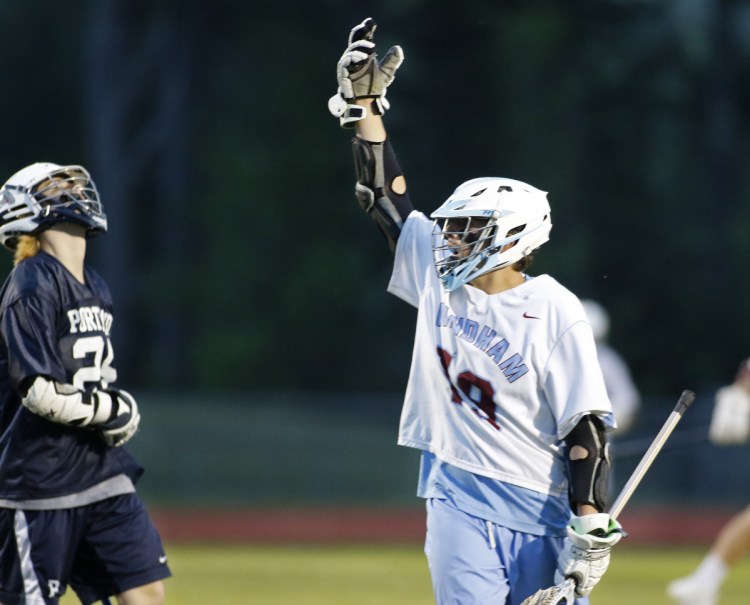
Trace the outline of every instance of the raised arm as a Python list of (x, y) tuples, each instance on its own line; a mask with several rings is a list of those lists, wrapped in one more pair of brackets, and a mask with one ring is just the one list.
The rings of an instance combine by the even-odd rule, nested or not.
[(329, 101), (329, 109), (333, 115), (339, 118), (341, 127), (355, 129), (356, 135), (352, 141), (356, 179), (355, 192), (359, 204), (374, 220), (389, 242), (390, 248), (394, 250), (404, 222), (414, 208), (409, 198), (403, 174), (386, 132), (382, 116), (389, 107), (386, 97), (386, 91), (403, 59), (403, 52), (399, 46), (391, 47), (381, 61), (377, 60), (374, 41), (375, 22), (368, 18), (351, 30), (347, 47), (337, 66), (337, 78), (339, 86), (337, 92)]

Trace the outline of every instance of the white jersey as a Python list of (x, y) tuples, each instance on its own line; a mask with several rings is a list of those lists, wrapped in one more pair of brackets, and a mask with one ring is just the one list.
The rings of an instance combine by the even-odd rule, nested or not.
[(449, 293), (444, 290), (434, 268), (431, 242), (432, 222), (416, 210), (406, 221), (398, 241), (394, 267), (388, 291), (419, 309), (411, 368), (399, 430), (399, 444), (428, 451), (447, 463), (477, 474), (552, 495), (567, 495), (568, 482), (561, 440), (585, 413), (600, 415), (606, 424), (613, 426), (612, 410), (598, 363), (592, 331), (578, 298), (548, 275), (539, 276), (505, 292), (491, 295), (468, 285)]

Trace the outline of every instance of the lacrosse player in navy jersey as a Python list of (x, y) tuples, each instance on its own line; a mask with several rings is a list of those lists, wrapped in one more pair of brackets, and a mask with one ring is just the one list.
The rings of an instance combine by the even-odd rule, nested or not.
[(384, 95), (404, 57), (401, 48), (394, 45), (379, 61), (375, 52), (373, 19), (367, 19), (351, 30), (348, 45), (337, 66), (338, 91), (327, 104), (342, 126), (355, 128), (353, 143), (357, 200), (385, 235), (396, 257), (388, 290), (418, 309), (412, 364), (399, 429), (399, 444), (422, 450), (418, 494), (427, 501), (427, 529), (425, 549), (438, 605), (517, 605), (537, 591), (572, 577), (576, 579), (576, 603), (582, 604), (607, 569), (611, 548), (622, 536), (622, 528), (603, 511), (609, 465), (606, 432), (616, 426), (597, 359), (592, 330), (578, 298), (548, 275), (532, 277), (526, 273), (534, 251), (547, 241), (551, 226), (547, 194), (525, 183), (507, 178), (477, 178), (464, 183), (429, 218), (414, 209), (381, 116), (390, 106)]
[(137, 432), (140, 416), (133, 396), (114, 386), (117, 376), (111, 339), (113, 309), (109, 289), (101, 277), (85, 265), (87, 237), (107, 231), (107, 223), (95, 185), (84, 167), (37, 163), (18, 171), (0, 188), (0, 242), (15, 253), (15, 265), (0, 293), (0, 579), (1, 605), (55, 605), (69, 585), (85, 605), (116, 596), (120, 605), (159, 605), (165, 600), (162, 580), (170, 575), (161, 540), (133, 486), (144, 470), (122, 446)]

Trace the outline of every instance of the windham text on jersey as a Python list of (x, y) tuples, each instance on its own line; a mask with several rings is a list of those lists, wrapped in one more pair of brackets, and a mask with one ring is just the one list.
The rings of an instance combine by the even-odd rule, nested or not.
[(480, 327), (478, 322), (453, 314), (445, 303), (440, 303), (436, 317), (436, 326), (452, 329), (455, 335), (472, 344), (489, 356), (503, 372), (510, 383), (514, 382), (529, 371), (520, 354), (516, 353), (503, 360), (503, 357), (507, 352), (510, 345), (505, 338), (497, 338), (497, 331), (486, 325)]

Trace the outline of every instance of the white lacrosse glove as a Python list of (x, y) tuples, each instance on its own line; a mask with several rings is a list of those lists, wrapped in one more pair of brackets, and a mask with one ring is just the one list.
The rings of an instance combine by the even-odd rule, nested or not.
[(373, 111), (380, 116), (390, 107), (385, 97), (387, 88), (394, 80), (396, 71), (403, 61), (403, 52), (400, 46), (391, 47), (381, 61), (377, 60), (373, 38), (377, 26), (373, 19), (368, 18), (351, 30), (348, 40), (348, 45), (337, 65), (338, 91), (329, 99), (328, 108), (332, 115), (339, 118), (341, 127), (351, 127), (353, 123), (366, 117), (367, 108), (353, 103), (356, 99), (369, 98), (373, 100)]
[(734, 384), (717, 389), (709, 431), (709, 438), (715, 445), (732, 445), (744, 443), (750, 435), (750, 395), (740, 386)]
[(567, 578), (573, 578), (576, 584), (576, 593), (579, 597), (588, 595), (603, 576), (609, 566), (610, 550), (623, 536), (624, 532), (620, 524), (605, 513), (598, 513), (573, 518), (567, 528), (567, 537), (558, 558), (558, 566), (555, 576), (555, 582), (559, 584)]
[(111, 415), (107, 421), (97, 426), (101, 431), (102, 436), (109, 447), (117, 447), (123, 445), (133, 437), (138, 429), (140, 421), (140, 415), (134, 398), (126, 391), (115, 389), (109, 389), (91, 392), (91, 397), (100, 399), (100, 404), (103, 398), (109, 398), (111, 402)]

